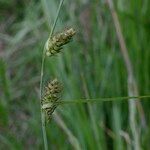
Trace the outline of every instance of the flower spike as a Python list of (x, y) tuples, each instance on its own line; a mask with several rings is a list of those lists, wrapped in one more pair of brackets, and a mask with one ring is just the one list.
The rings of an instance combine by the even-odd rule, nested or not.
[(70, 29), (66, 29), (65, 31), (59, 33), (48, 39), (45, 46), (46, 50), (46, 54), (47, 56), (51, 56), (56, 54), (60, 52), (61, 50), (62, 48), (63, 50), (63, 46), (71, 41), (73, 36), (74, 36), (76, 32), (75, 31), (73, 28), (68, 28)]
[(42, 101), (42, 108), (45, 112), (47, 120), (49, 121), (52, 115), (52, 114), (56, 108), (58, 104), (57, 102), (58, 102), (60, 98), (60, 94), (62, 90), (62, 86), (61, 85), (58, 81), (59, 80), (55, 79), (50, 82), (48, 84), (45, 88), (45, 89), (44, 93), (45, 91)]

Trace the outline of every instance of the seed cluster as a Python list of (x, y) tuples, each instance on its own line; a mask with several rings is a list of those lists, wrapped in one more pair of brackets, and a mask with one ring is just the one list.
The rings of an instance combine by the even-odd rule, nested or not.
[(46, 114), (46, 117), (48, 121), (49, 121), (52, 115), (52, 114), (57, 106), (58, 104), (57, 102), (59, 101), (61, 90), (62, 92), (62, 87), (60, 83), (59, 83), (57, 79), (56, 79), (52, 80), (52, 81), (48, 83), (47, 87), (45, 87), (45, 91), (42, 101), (42, 107)]
[(65, 31), (59, 33), (48, 39), (45, 46), (46, 50), (46, 54), (47, 56), (51, 56), (56, 54), (60, 52), (61, 50), (62, 48), (63, 50), (63, 45), (67, 44), (68, 43), (72, 40), (72, 38), (75, 34), (76, 33), (74, 29), (72, 28), (68, 28), (70, 29), (66, 29)]

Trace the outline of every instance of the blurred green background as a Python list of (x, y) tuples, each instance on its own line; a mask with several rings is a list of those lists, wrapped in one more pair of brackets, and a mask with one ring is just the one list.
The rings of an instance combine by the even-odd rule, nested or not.
[[(30, 149), (28, 150), (43, 149), (43, 143), (41, 127), (40, 110), (39, 89), (41, 62), (43, 48), (49, 34), (56, 15), (57, 10), (60, 0), (0, 0), (0, 98), (0, 149), (21, 150)], [(72, 27), (76, 29), (77, 33), (73, 41), (64, 48), (63, 52), (55, 57), (46, 58), (44, 77), (44, 84), (56, 77), (62, 82), (64, 87), (63, 96), (63, 100), (71, 100), (85, 98), (128, 96), (128, 75), (121, 51), (108, 1), (102, 0), (65, 0), (56, 26), (55, 33), (68, 27)], [(148, 150), (150, 146), (150, 102), (148, 98), (139, 102), (140, 104), (140, 109), (132, 109), (128, 100), (122, 101), (102, 102), (94, 104), (69, 104), (63, 105), (57, 108), (57, 112), (53, 117), (52, 121), (47, 125), (47, 129), (49, 149), (56, 150), (68, 150), (72, 149), (95, 150), (105, 150), (109, 149), (120, 150), (130, 150), (134, 149), (139, 150)], [(146, 95), (150, 94), (150, 0), (135, 0), (131, 1), (121, 0), (113, 0), (116, 15), (117, 14), (131, 61), (137, 88), (140, 95)], [(136, 126), (134, 135), (133, 130), (132, 124)], [(136, 108), (139, 106), (134, 103)], [(138, 140), (138, 148), (136, 145)], [(139, 138), (136, 142), (136, 137)]]

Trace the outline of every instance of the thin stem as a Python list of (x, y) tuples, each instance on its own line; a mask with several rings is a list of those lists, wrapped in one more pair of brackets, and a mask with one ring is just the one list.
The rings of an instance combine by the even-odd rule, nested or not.
[(64, 0), (61, 0), (58, 8), (55, 20), (51, 30), (49, 38), (50, 37), (54, 34), (53, 33), (57, 22), (59, 16), (60, 10), (63, 4)]
[(45, 114), (41, 108), (41, 116), (42, 126), (42, 130), (44, 143), (44, 149), (47, 150), (48, 150), (48, 144), (47, 139), (46, 128), (45, 115)]
[(125, 97), (115, 97), (105, 98), (101, 98), (87, 99), (83, 99), (69, 100), (63, 100), (58, 102), (58, 104), (62, 105), (65, 104), (70, 104), (85, 103), (92, 103), (106, 101), (104, 102), (108, 101), (109, 102), (117, 100), (118, 101), (131, 99), (136, 100), (141, 99), (150, 98), (150, 95), (145, 95), (147, 96), (139, 96), (127, 97), (129, 96)]
[[(100, 98), (86, 99), (87, 98), (83, 99), (69, 100), (63, 100), (56, 102), (54, 102), (58, 104), (59, 105), (70, 104), (74, 104), (89, 103), (95, 103), (106, 102), (119, 101), (130, 100), (128, 99), (133, 100), (137, 100), (141, 99), (150, 98), (150, 95), (143, 95), (145, 96), (140, 96), (136, 97), (138, 96), (128, 97), (129, 96), (125, 97), (116, 97), (104, 98)], [(42, 106), (42, 109), (44, 109), (48, 108), (52, 106), (52, 105), (51, 101), (50, 103), (47, 103)]]
[[(44, 149), (47, 150), (48, 150), (48, 145), (46, 131), (45, 115), (45, 114), (42, 109), (42, 104), (41, 106), (41, 117), (42, 125), (42, 129), (44, 144)], [(42, 101), (42, 97), (43, 85), (43, 80), (44, 68), (45, 58), (45, 54), (46, 50), (44, 46), (44, 48), (42, 58), (41, 74), (40, 77), (40, 101)], [(61, 0), (58, 8), (56, 17), (51, 30), (49, 37), (51, 38), (52, 35), (54, 31), (58, 18), (60, 11), (61, 8), (64, 1), (65, 0)]]
[[(44, 149), (47, 150), (48, 150), (48, 145), (46, 131), (45, 116), (45, 114), (42, 109), (42, 104), (41, 107), (41, 115), (42, 129), (44, 144)], [(42, 102), (42, 95), (43, 87), (42, 89), (43, 81), (43, 75), (44, 69), (45, 55), (45, 49), (44, 47), (42, 58), (41, 74), (40, 81), (40, 99)]]

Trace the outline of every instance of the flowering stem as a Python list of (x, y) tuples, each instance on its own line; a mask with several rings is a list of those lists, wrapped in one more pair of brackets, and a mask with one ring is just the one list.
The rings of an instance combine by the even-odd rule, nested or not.
[[(41, 117), (42, 125), (42, 129), (44, 144), (44, 149), (47, 150), (48, 150), (48, 145), (46, 131), (45, 116), (45, 114), (43, 110), (42, 109), (42, 102), (41, 105)], [(46, 50), (44, 46), (44, 48), (42, 58), (41, 74), (40, 77), (40, 101), (42, 101), (42, 97), (43, 85), (43, 80), (44, 68), (45, 58), (45, 54)], [(60, 11), (61, 8), (64, 1), (65, 0), (61, 0), (58, 8), (56, 17), (54, 22), (50, 33), (50, 37), (51, 37), (54, 31), (58, 18)]]

